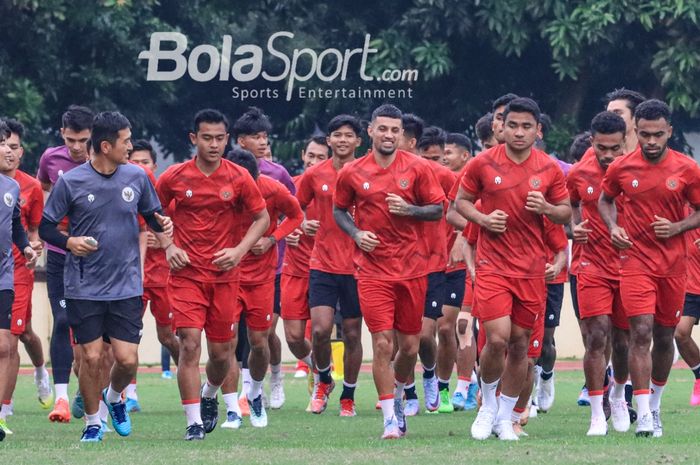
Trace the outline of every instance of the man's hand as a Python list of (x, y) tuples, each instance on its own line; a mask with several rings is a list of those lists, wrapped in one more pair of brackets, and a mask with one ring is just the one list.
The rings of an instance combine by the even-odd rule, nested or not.
[(500, 234), (506, 231), (506, 223), (508, 216), (506, 213), (501, 210), (496, 209), (492, 211), (489, 215), (487, 215), (481, 226), (482, 226), (489, 231), (495, 233)]
[(547, 202), (543, 194), (539, 191), (530, 191), (527, 196), (525, 208), (529, 211), (537, 214), (544, 215), (548, 213), (551, 209), (552, 205)]
[(36, 264), (37, 258), (38, 260), (38, 255), (34, 248), (31, 245), (24, 248), (23, 253), (24, 256), (27, 261), (26, 266), (28, 268), (33, 268)]
[(587, 243), (588, 239), (588, 233), (592, 232), (592, 230), (588, 228), (589, 219), (587, 219), (576, 225), (573, 228), (573, 241), (577, 243)]
[(29, 242), (31, 247), (37, 254), (37, 256), (41, 256), (41, 255), (43, 251), (44, 245), (43, 241), (39, 240), (37, 241), (31, 241)]
[(633, 244), (629, 238), (625, 230), (619, 226), (615, 225), (611, 230), (611, 237), (613, 245), (618, 249), (623, 250), (631, 247)]
[(400, 216), (409, 216), (410, 212), (409, 210), (410, 206), (403, 198), (393, 193), (389, 193), (385, 199), (388, 205), (389, 211), (391, 213)]
[(254, 246), (249, 250), (255, 255), (262, 255), (266, 253), (269, 249), (277, 243), (271, 236), (266, 237), (261, 237)]
[(551, 281), (558, 276), (561, 272), (561, 267), (548, 263), (545, 266), (545, 281), (549, 282), (550, 281)]
[(286, 242), (288, 246), (294, 247), (298, 247), (300, 243), (300, 239), (302, 234), (303, 234), (303, 231), (299, 229), (295, 229), (293, 233), (289, 234), (285, 239)]
[(372, 252), (380, 243), (377, 237), (374, 233), (367, 231), (358, 231), (353, 238), (358, 247), (365, 252)]
[(161, 248), (161, 246), (160, 242), (157, 238), (154, 233), (150, 231), (146, 231), (147, 243), (147, 247), (153, 249)]
[(465, 238), (459, 233), (450, 251), (448, 259), (447, 268), (451, 268), (457, 266), (457, 265), (466, 261), (464, 250), (464, 246)]
[(212, 262), (213, 264), (223, 271), (227, 271), (237, 266), (240, 262), (244, 255), (242, 251), (237, 246), (232, 248), (225, 248), (218, 251), (214, 254), (214, 259)]
[(173, 224), (171, 218), (167, 216), (163, 216), (155, 212), (155, 217), (157, 221), (163, 230), (163, 234), (164, 234), (168, 237), (172, 237), (173, 233)]
[(320, 227), (320, 221), (316, 220), (304, 220), (301, 226), (302, 230), (307, 236), (311, 237), (315, 236), (316, 233)]
[(69, 237), (66, 245), (68, 249), (72, 254), (76, 256), (83, 257), (90, 255), (98, 250), (98, 246), (91, 243), (87, 239), (92, 239), (93, 242), (94, 239), (84, 236), (77, 237)]
[(665, 218), (654, 215), (655, 221), (650, 224), (654, 230), (655, 234), (658, 239), (667, 239), (672, 237), (680, 233), (680, 230), (677, 223), (673, 223), (669, 220)]
[(173, 243), (172, 243), (165, 248), (166, 254), (166, 259), (169, 264), (171, 269), (177, 271), (182, 269), (191, 263), (186, 252), (178, 247)]

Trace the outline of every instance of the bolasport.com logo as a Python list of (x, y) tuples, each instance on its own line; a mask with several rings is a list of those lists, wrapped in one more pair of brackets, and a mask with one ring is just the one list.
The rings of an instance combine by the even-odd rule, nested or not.
[[(380, 50), (371, 47), (371, 38), (368, 33), (361, 48), (345, 49), (329, 48), (319, 51), (309, 48), (294, 48), (287, 52), (294, 41), (294, 34), (287, 31), (280, 31), (269, 36), (265, 48), (254, 44), (242, 44), (234, 47), (232, 35), (223, 35), (220, 48), (210, 44), (198, 44), (187, 53), (189, 43), (185, 35), (178, 32), (154, 32), (150, 38), (150, 48), (140, 52), (138, 59), (148, 61), (147, 81), (174, 81), (187, 76), (196, 82), (231, 81), (238, 83), (247, 83), (261, 79), (270, 83), (284, 82), (283, 95), (288, 102), (292, 97), (329, 99), (346, 98), (413, 98), (413, 88), (373, 88), (362, 86), (328, 88), (319, 86), (311, 87), (305, 83), (327, 83), (347, 81), (349, 76), (357, 76), (366, 83), (415, 83), (418, 78), (418, 69), (386, 69), (368, 76), (368, 60)], [(241, 100), (263, 98), (281, 98), (280, 89), (269, 87), (251, 88), (234, 85), (231, 91), (232, 97)]]

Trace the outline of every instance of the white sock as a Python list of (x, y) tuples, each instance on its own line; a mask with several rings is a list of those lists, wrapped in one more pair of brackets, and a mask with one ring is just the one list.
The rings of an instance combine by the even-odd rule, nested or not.
[(385, 422), (395, 417), (394, 410), (394, 399), (380, 399), (381, 408)]
[(61, 398), (67, 401), (69, 400), (68, 393), (68, 385), (69, 384), (65, 383), (54, 384), (56, 400), (60, 399)]
[(271, 383), (276, 383), (280, 382), (282, 378), (281, 369), (281, 364), (276, 364), (278, 365), (270, 365), (271, 377), (270, 379)]
[(48, 372), (46, 369), (44, 364), (40, 366), (35, 367), (35, 377), (38, 379), (42, 380), (48, 377)]
[(511, 421), (511, 417), (516, 403), (517, 403), (518, 397), (513, 397), (507, 396), (501, 393), (496, 421)]
[(0, 420), (5, 420), (9, 414), (11, 410), (11, 404), (5, 404), (3, 403), (1, 408), (0, 406)]
[(100, 420), (107, 422), (109, 413), (108, 410), (107, 406), (102, 399), (99, 402), (99, 406), (98, 413)]
[(487, 408), (496, 413), (499, 409), (498, 398), (497, 400), (496, 393), (497, 389), (500, 379), (495, 380), (491, 383), (487, 383), (482, 380), (481, 384), (482, 394), (482, 404), (484, 408)]
[(253, 400), (260, 396), (262, 392), (263, 382), (264, 384), (264, 379), (258, 381), (251, 378), (251, 380), (247, 396), (249, 400)]
[(201, 417), (200, 408), (200, 404), (198, 401), (197, 403), (185, 404), (183, 406), (185, 413), (187, 421), (188, 426), (195, 424), (203, 424)]
[[(250, 384), (251, 380), (250, 372), (248, 368), (244, 368), (242, 369), (241, 370), (241, 375), (243, 386), (246, 387)], [(243, 391), (247, 393), (247, 390)]]
[(650, 396), (649, 400), (650, 410), (653, 411), (660, 410), (661, 399), (665, 385), (657, 385), (652, 381), (650, 384)]
[(605, 414), (603, 410), (603, 397), (605, 397), (602, 394), (598, 395), (590, 395), (591, 417), (592, 419), (599, 418), (605, 418)]
[(241, 416), (240, 408), (238, 402), (238, 392), (233, 392), (235, 393), (223, 394), (223, 399), (226, 407), (227, 412), (234, 412)]
[(638, 417), (640, 418), (646, 414), (650, 414), (650, 394), (638, 394), (634, 396), (635, 401), (636, 401)]
[(127, 387), (125, 391), (126, 391), (126, 397), (131, 399), (138, 400), (137, 387), (137, 386), (136, 382), (131, 382)]
[(311, 353), (309, 353), (309, 354), (301, 359), (310, 369), (313, 367), (313, 363), (311, 355)]
[(107, 390), (106, 399), (110, 404), (114, 403), (117, 403), (121, 401), (121, 392), (118, 392), (114, 390), (111, 384), (110, 385)]
[(99, 413), (91, 414), (87, 414), (86, 412), (85, 416), (86, 420), (86, 425), (90, 426), (92, 425), (101, 426), (101, 421)]
[(511, 422), (515, 424), (519, 424), (520, 422), (520, 412), (516, 412), (514, 409), (511, 415)]
[(395, 384), (394, 397), (396, 399), (401, 399), (403, 396), (405, 386), (405, 382), (400, 382), (395, 380)]
[(611, 389), (610, 394), (610, 400), (619, 400), (624, 399), (625, 395), (625, 383), (619, 384), (613, 379), (609, 388)]
[(468, 392), (468, 389), (470, 382), (469, 380), (461, 378), (458, 378), (457, 385), (456, 390), (455, 388), (455, 393), (461, 393), (465, 398)]
[(213, 385), (207, 380), (204, 385), (202, 389), (202, 397), (211, 399), (212, 398), (216, 398), (217, 392), (220, 387), (221, 386), (217, 386)]

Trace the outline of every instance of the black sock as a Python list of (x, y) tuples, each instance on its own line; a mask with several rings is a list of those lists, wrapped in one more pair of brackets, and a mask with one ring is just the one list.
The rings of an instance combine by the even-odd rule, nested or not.
[(404, 389), (404, 393), (407, 400), (413, 400), (418, 399), (415, 388), (415, 384), (414, 384), (409, 387), (405, 387)]
[(439, 391), (443, 391), (445, 390), (449, 391), (449, 381), (447, 382), (443, 382), (439, 380), (438, 383), (438, 387)]
[(331, 372), (330, 365), (325, 371), (318, 370), (319, 378), (320, 382), (324, 383), (325, 384), (331, 384), (332, 382)]
[(553, 374), (553, 369), (551, 372), (547, 373), (543, 371), (542, 371), (540, 376), (542, 380), (548, 380), (552, 378)]
[(354, 400), (355, 386), (348, 386), (347, 384), (343, 383), (343, 389), (339, 400), (348, 399)]
[(607, 387), (609, 385), (610, 381), (610, 368), (608, 367), (605, 372), (604, 385), (604, 387)]
[(423, 378), (425, 379), (429, 379), (434, 377), (435, 375), (435, 368), (429, 370), (429, 369), (424, 368), (423, 371)]
[(700, 379), (700, 365), (699, 365), (694, 369), (692, 371), (694, 375), (696, 380), (699, 379)]

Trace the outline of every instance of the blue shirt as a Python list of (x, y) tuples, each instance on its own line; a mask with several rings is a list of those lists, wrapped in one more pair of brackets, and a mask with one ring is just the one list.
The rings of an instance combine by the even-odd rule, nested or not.
[(18, 202), (20, 190), (18, 183), (9, 177), (0, 174), (0, 195), (3, 200), (0, 206), (0, 290), (14, 290), (14, 262), (12, 250), (12, 234), (13, 216), (19, 217), (20, 211)]
[(71, 236), (90, 236), (98, 240), (98, 250), (85, 257), (74, 256), (68, 250), (64, 270), (65, 298), (104, 301), (119, 300), (143, 295), (142, 277), (140, 263), (138, 214), (149, 215), (161, 208), (156, 192), (143, 169), (131, 164), (119, 165), (114, 173), (108, 176), (98, 173), (89, 162), (66, 173), (58, 179), (45, 206), (44, 218), (57, 224), (63, 217), (68, 216)]

